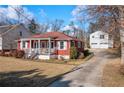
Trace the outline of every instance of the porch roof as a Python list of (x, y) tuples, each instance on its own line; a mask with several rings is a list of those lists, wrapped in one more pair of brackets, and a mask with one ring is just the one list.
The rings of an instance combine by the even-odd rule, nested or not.
[(48, 32), (44, 34), (36, 34), (28, 38), (22, 38), (18, 41), (23, 40), (50, 40), (48, 39), (55, 40), (68, 40), (81, 41), (81, 40), (75, 37), (72, 37), (65, 34), (61, 32)]
[(51, 38), (55, 40), (69, 40), (82, 41), (80, 39), (70, 36), (67, 35), (61, 32), (49, 32), (42, 34), (37, 34), (30, 37), (33, 38), (41, 38), (39, 39), (44, 38)]
[(17, 41), (26, 40), (48, 40), (52, 38), (22, 38)]

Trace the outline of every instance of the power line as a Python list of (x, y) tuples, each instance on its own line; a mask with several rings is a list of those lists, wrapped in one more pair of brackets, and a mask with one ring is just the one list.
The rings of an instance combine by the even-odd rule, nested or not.
[(21, 11), (19, 11), (15, 8), (11, 6), (10, 7), (12, 8), (18, 13), (24, 17), (26, 19), (31, 22), (31, 20), (27, 17), (21, 13), (19, 12)]

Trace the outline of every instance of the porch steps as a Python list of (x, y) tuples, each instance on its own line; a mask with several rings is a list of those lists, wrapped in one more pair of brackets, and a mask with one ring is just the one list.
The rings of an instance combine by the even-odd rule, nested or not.
[(38, 55), (40, 54), (37, 53), (31, 53), (31, 56), (29, 56), (29, 59), (35, 60), (38, 59)]

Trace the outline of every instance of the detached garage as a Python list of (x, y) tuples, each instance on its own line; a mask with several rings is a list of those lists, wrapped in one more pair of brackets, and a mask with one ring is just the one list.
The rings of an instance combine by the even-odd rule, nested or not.
[(113, 46), (113, 41), (112, 36), (107, 33), (106, 33), (102, 31), (97, 31), (93, 33), (90, 35), (90, 47), (93, 48), (112, 48)]

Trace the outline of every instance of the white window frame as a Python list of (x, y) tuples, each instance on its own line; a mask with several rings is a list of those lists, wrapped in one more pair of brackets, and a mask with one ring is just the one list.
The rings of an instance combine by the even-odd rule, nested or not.
[[(54, 41), (52, 41), (50, 42), (51, 44), (51, 49), (54, 49), (55, 45)], [(47, 44), (47, 48), (49, 48), (49, 43), (48, 41)], [(53, 48), (52, 46), (52, 42), (53, 44)]]
[[(59, 41), (58, 44), (58, 49), (61, 50), (66, 50), (67, 48), (67, 41)], [(60, 46), (61, 42), (63, 42), (63, 49), (61, 49), (61, 44)]]
[[(100, 35), (100, 39), (105, 39), (105, 35)], [(103, 36), (103, 37), (102, 36)], [(101, 38), (102, 37), (102, 38)]]
[(26, 41), (22, 41), (21, 45), (22, 43), (22, 49), (24, 49), (28, 48), (28, 42)]

